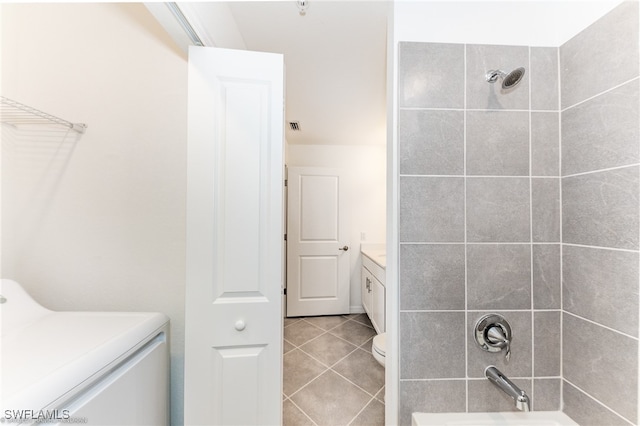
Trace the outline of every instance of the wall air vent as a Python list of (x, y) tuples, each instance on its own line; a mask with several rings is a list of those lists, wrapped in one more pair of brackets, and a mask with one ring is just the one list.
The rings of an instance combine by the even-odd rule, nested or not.
[(293, 131), (301, 131), (300, 123), (297, 121), (291, 121), (290, 123), (289, 121), (290, 130)]

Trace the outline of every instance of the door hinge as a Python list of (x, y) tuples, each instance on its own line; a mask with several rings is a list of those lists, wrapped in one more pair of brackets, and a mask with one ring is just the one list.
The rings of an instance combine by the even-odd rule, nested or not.
[(284, 182), (284, 186), (287, 187), (288, 185), (288, 179), (285, 179)]
[(284, 241), (287, 241), (287, 234), (284, 234)]
[(283, 294), (286, 295), (287, 295), (287, 290), (286, 286), (283, 290)]

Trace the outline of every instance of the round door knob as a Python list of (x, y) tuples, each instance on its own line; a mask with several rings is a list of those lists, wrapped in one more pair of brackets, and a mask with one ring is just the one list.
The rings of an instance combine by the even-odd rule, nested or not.
[(339, 250), (344, 251), (348, 251), (349, 249), (350, 248), (346, 245), (340, 248), (339, 249)]
[(235, 324), (235, 329), (238, 331), (243, 331), (246, 327), (246, 323), (242, 320), (237, 320)]

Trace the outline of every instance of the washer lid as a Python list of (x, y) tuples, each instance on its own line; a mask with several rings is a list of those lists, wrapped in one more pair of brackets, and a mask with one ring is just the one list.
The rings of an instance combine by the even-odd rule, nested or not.
[(382, 356), (386, 356), (386, 333), (381, 333), (374, 337), (372, 347), (374, 350)]
[(41, 410), (89, 379), (105, 373), (107, 367), (139, 344), (155, 336), (168, 320), (165, 315), (157, 313), (77, 312), (56, 312), (50, 311), (31, 322), (2, 336), (1, 353), (2, 360), (0, 406), (4, 409), (20, 409)]

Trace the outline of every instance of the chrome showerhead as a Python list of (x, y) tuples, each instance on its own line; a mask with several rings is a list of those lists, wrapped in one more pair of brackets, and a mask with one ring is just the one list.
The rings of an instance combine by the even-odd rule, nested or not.
[(525, 67), (519, 67), (508, 73), (501, 70), (491, 70), (487, 72), (486, 77), (487, 82), (491, 83), (495, 83), (498, 79), (498, 78), (502, 78), (502, 89), (509, 89), (517, 85), (522, 79), (525, 73)]

